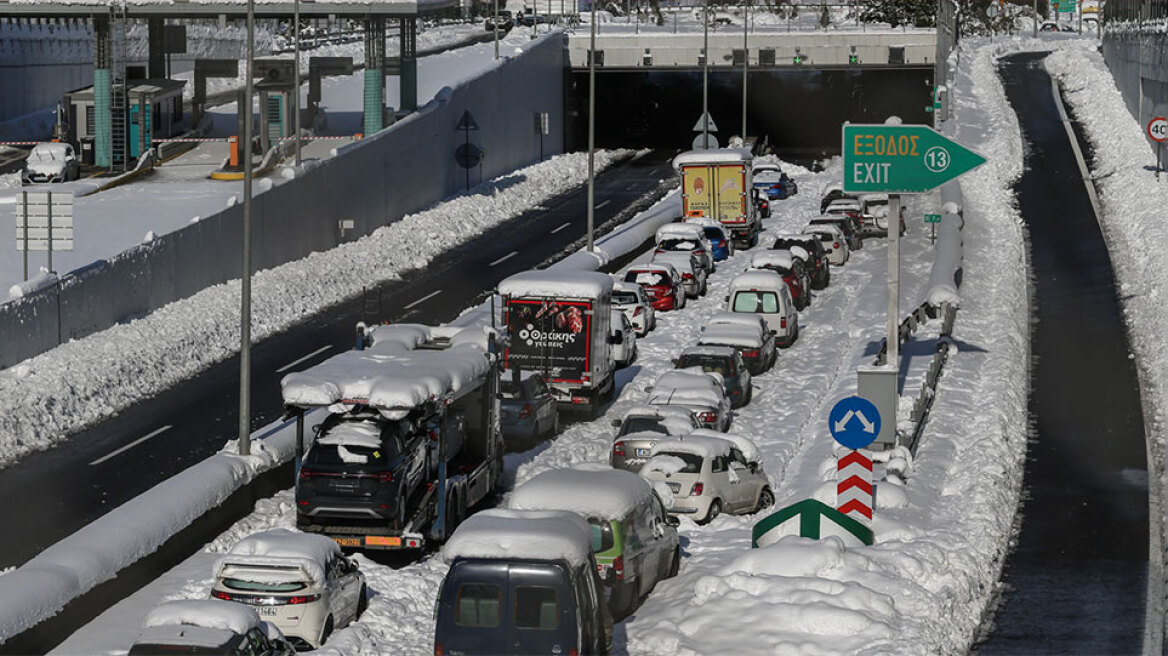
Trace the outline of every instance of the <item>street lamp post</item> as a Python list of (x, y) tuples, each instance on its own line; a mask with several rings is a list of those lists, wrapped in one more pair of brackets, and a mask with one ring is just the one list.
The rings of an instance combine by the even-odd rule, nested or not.
[(293, 134), (295, 149), (295, 166), (299, 167), (302, 163), (300, 132), (300, 89), (301, 85), (300, 70), (300, 25), (299, 0), (294, 0), (294, 29), (293, 33), (294, 39), (294, 90), (292, 96), (293, 118)]
[(747, 89), (748, 81), (749, 57), (748, 40), (749, 13), (750, 4), (748, 0), (744, 5), (743, 47), (743, 73), (742, 84), (743, 88), (742, 105), (742, 123), (741, 136), (745, 146), (747, 135), (747, 103), (748, 93)]
[(595, 0), (592, 0), (590, 7), (590, 20), (591, 26), (590, 39), (589, 62), (588, 150), (587, 228), (587, 248), (589, 252), (594, 251), (593, 233), (594, 229), (594, 166), (595, 108), (596, 24), (597, 20)]
[(703, 105), (702, 122), (702, 148), (709, 148), (708, 122), (708, 64), (709, 60), (708, 47), (708, 31), (709, 19), (708, 10), (709, 4), (708, 0), (704, 0), (703, 5), (703, 48), (702, 52), (703, 76), (702, 101)]
[(498, 0), (494, 0), (494, 15), (491, 22), (494, 41), (494, 58), (499, 60), (499, 37), (498, 33), (499, 29), (499, 4)]
[(242, 237), (240, 370), (239, 429), (238, 433), (239, 453), (245, 456), (250, 455), (250, 421), (251, 417), (250, 396), (251, 276), (251, 217), (252, 195), (252, 138), (253, 124), (252, 99), (254, 91), (253, 80), (254, 38), (254, 0), (247, 0), (247, 44), (245, 75), (245, 96), (243, 104), (244, 130), (243, 156), (244, 162)]

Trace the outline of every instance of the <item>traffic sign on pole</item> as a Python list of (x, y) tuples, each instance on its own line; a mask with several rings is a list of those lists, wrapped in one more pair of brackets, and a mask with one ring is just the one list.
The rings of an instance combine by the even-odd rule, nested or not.
[(844, 124), (842, 132), (844, 192), (924, 193), (983, 164), (987, 160), (977, 153), (951, 140), (929, 127), (921, 125), (892, 125)]
[(841, 400), (835, 404), (828, 416), (829, 431), (837, 442), (850, 449), (862, 449), (872, 443), (880, 432), (881, 422), (880, 413), (874, 404), (861, 397), (853, 396)]
[(1155, 117), (1147, 124), (1147, 134), (1153, 141), (1162, 142), (1168, 140), (1168, 118), (1162, 117)]
[(927, 224), (931, 224), (940, 223), (942, 218), (942, 214), (924, 214), (924, 222)]

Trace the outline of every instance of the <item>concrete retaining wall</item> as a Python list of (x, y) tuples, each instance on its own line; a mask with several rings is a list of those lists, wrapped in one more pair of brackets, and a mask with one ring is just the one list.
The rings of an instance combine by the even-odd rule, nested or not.
[(1131, 114), (1144, 127), (1152, 117), (1168, 115), (1168, 34), (1163, 33), (1163, 26), (1145, 25), (1142, 29), (1133, 23), (1126, 23), (1107, 28), (1104, 33), (1102, 51), (1107, 64)]
[[(340, 244), (339, 219), (353, 220), (355, 229), (346, 232), (345, 241), (358, 238), (457, 192), (465, 185), (465, 172), (454, 162), (454, 152), (465, 136), (454, 128), (465, 111), (470, 111), (480, 128), (470, 133), (470, 140), (485, 151), (480, 175), (488, 179), (538, 160), (541, 155), (563, 152), (564, 36), (555, 33), (526, 45), (523, 53), (500, 59), (499, 65), (454, 89), (443, 89), (436, 98), (405, 119), (370, 138), (338, 149), (338, 156), (302, 173), (300, 177), (255, 196), (252, 213), (253, 261), (257, 270), (278, 265)], [(241, 202), (192, 225), (63, 277), (60, 285), (0, 306), (0, 367), (6, 367), (56, 346), (60, 340), (79, 338), (148, 313), (164, 305), (240, 276)], [(551, 132), (541, 139), (534, 129), (535, 112), (548, 112)], [(472, 185), (480, 179), (478, 168), (471, 172)]]

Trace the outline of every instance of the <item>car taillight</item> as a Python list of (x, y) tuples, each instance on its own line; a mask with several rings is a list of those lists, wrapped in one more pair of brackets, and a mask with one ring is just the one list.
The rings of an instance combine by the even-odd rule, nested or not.
[(695, 482), (692, 486), (690, 492), (690, 496), (700, 496), (703, 492), (704, 488), (704, 484), (701, 482)]
[(226, 601), (233, 601), (232, 595), (226, 592), (221, 591), (217, 590), (213, 590), (211, 595), (215, 598)]
[(393, 476), (392, 472), (388, 471), (381, 471), (376, 476), (376, 480), (380, 483), (387, 483), (393, 481)]
[(434, 650), (434, 656), (444, 656), (445, 652), (444, 651), (444, 647), (442, 643), (435, 643)]
[(834, 242), (833, 244), (833, 248), (837, 250), (840, 249), (840, 245), (839, 242)]
[(299, 479), (309, 479), (313, 477), (318, 475), (318, 472), (305, 467), (302, 467), (299, 474)]
[(788, 328), (787, 327), (787, 321), (785, 317), (784, 317), (780, 319), (780, 327), (784, 329)]
[(315, 594), (313, 595), (303, 595), (288, 597), (286, 603), (290, 605), (299, 605), (314, 602), (320, 599), (320, 594)]
[(570, 648), (568, 654), (568, 656), (579, 656), (579, 651), (575, 648)]
[(709, 412), (703, 412), (698, 415), (699, 421), (707, 423), (712, 423), (716, 421), (717, 417), (715, 413)]
[(624, 457), (625, 455), (624, 443), (620, 441), (613, 443), (613, 456), (619, 456)]
[(747, 350), (743, 350), (740, 354), (745, 358), (754, 358), (758, 357), (759, 353), (758, 349), (751, 349)]
[(689, 273), (683, 273), (682, 276), (685, 279), (692, 279), (693, 277), (693, 275)]
[(518, 414), (518, 418), (523, 419), (528, 417), (531, 415), (532, 409), (530, 404), (524, 404), (520, 410)]
[(634, 317), (639, 315), (641, 314), (643, 309), (641, 306), (638, 306), (634, 308), (633, 315)]
[(617, 556), (613, 561), (613, 568), (616, 580), (623, 580), (624, 571), (624, 567), (623, 556)]

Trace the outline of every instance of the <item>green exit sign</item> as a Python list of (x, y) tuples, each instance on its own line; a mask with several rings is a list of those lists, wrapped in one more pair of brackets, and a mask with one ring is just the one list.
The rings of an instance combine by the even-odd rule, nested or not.
[(942, 218), (942, 214), (924, 214), (924, 223), (931, 224), (940, 223)]
[(844, 171), (844, 192), (919, 193), (926, 192), (983, 164), (986, 159), (926, 126), (916, 125), (867, 125), (845, 124), (843, 128), (842, 148)]

